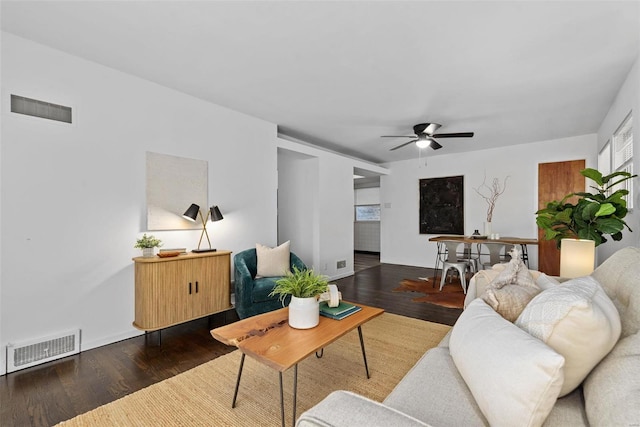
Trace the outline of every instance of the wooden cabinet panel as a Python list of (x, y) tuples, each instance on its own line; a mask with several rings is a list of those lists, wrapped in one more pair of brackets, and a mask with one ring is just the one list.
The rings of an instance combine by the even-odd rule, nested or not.
[(135, 266), (135, 319), (133, 325), (141, 330), (156, 330), (226, 310), (231, 308), (229, 291), (230, 287), (230, 251), (218, 251), (206, 253), (182, 255), (174, 258), (134, 258)]

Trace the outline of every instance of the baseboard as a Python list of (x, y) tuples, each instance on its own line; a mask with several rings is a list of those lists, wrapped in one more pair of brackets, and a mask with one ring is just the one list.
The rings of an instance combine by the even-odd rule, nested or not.
[(355, 250), (354, 249), (354, 253), (362, 254), (375, 255), (380, 255), (380, 252), (373, 251)]
[(347, 272), (332, 276), (329, 277), (329, 281), (337, 280), (340, 279), (354, 275), (354, 271), (352, 270), (349, 272)]
[(80, 349), (81, 347), (81, 352), (111, 344), (128, 339), (132, 338), (137, 336), (144, 335), (144, 331), (135, 329), (113, 335), (86, 342), (81, 342)]

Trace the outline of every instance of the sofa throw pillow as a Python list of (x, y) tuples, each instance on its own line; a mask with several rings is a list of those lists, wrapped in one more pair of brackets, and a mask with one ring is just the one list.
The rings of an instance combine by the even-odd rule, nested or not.
[(452, 330), (449, 346), (451, 355), (456, 366), (484, 415), (492, 426), (541, 426), (555, 404), (563, 382), (563, 372), (564, 358), (544, 343), (528, 334), (499, 315), (481, 299), (475, 299), (459, 317)]
[(585, 276), (568, 281), (543, 291), (530, 302), (515, 322), (516, 326), (544, 342), (565, 358), (565, 379), (560, 396), (564, 396), (577, 388), (591, 371), (612, 349), (620, 336), (621, 328), (620, 318), (616, 308), (598, 282), (592, 276)]
[(511, 322), (515, 321), (532, 298), (537, 295), (540, 291), (528, 269), (524, 264), (521, 259), (517, 258), (511, 260), (506, 266), (489, 284), (481, 298), (503, 317)]
[(290, 272), (290, 241), (288, 241), (275, 248), (272, 248), (256, 243), (257, 267), (257, 277), (276, 277), (283, 276)]
[(556, 286), (560, 284), (561, 282), (554, 278), (554, 277), (546, 275), (545, 273), (541, 273), (537, 278), (535, 278), (536, 285), (543, 291)]

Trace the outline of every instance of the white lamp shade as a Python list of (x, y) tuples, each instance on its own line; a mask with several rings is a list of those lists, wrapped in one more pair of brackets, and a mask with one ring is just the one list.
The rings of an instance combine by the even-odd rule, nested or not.
[(594, 270), (595, 252), (595, 242), (592, 240), (578, 239), (561, 239), (560, 258), (560, 277), (573, 278), (589, 275)]

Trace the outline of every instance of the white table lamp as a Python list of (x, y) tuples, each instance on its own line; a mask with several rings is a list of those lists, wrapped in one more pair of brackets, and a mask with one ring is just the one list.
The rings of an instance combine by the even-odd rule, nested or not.
[(566, 238), (561, 240), (560, 257), (560, 277), (572, 278), (589, 275), (594, 270), (595, 252), (595, 242), (592, 240)]

